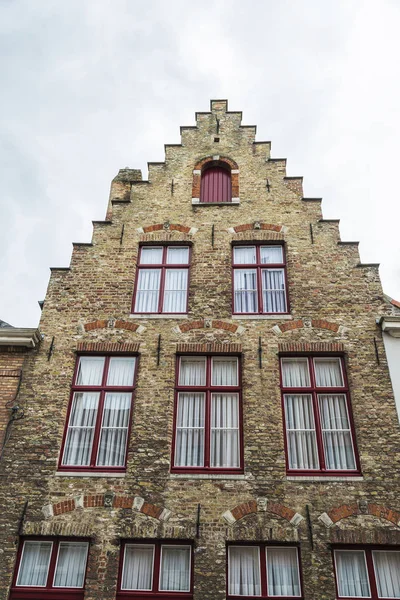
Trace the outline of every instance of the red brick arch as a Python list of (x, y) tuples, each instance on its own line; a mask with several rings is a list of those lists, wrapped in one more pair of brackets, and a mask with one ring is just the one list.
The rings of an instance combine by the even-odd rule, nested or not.
[(301, 329), (305, 327), (310, 327), (328, 330), (337, 333), (340, 327), (337, 323), (330, 322), (326, 320), (322, 319), (313, 319), (309, 322), (306, 320), (298, 319), (274, 326), (273, 330), (279, 335), (289, 331), (297, 329)]
[(157, 231), (166, 230), (173, 231), (177, 231), (188, 234), (192, 232), (193, 234), (197, 229), (195, 231), (192, 227), (179, 224), (159, 223), (161, 224), (155, 224), (143, 227), (141, 229), (143, 233), (151, 233)]
[(282, 504), (266, 500), (263, 502), (252, 500), (238, 505), (234, 508), (225, 512), (223, 516), (228, 523), (232, 524), (251, 514), (256, 514), (260, 512), (269, 512), (284, 519), (294, 526), (297, 526), (304, 518), (294, 510)]
[(201, 174), (204, 168), (210, 163), (227, 164), (231, 172), (232, 198), (239, 198), (239, 167), (237, 163), (229, 157), (218, 155), (204, 157), (195, 164), (193, 172), (192, 195), (192, 199), (200, 199)]
[(271, 224), (260, 222), (256, 224), (252, 223), (241, 224), (227, 230), (231, 233), (239, 233), (247, 231), (253, 231), (254, 229), (265, 230), (271, 231), (279, 233), (284, 233), (286, 229), (285, 226), (281, 225)]
[(363, 511), (358, 504), (354, 503), (352, 504), (344, 504), (338, 507), (334, 507), (328, 512), (323, 513), (319, 516), (319, 520), (325, 524), (328, 528), (332, 526), (343, 519), (353, 516), (362, 515), (369, 515), (384, 519), (400, 527), (400, 512), (396, 511), (385, 506), (371, 503), (367, 504)]
[(242, 333), (244, 328), (239, 325), (220, 320), (213, 320), (201, 319), (194, 321), (180, 324), (177, 328), (181, 333), (185, 333), (191, 330), (196, 329), (202, 329), (209, 328), (220, 329), (228, 331), (232, 333)]

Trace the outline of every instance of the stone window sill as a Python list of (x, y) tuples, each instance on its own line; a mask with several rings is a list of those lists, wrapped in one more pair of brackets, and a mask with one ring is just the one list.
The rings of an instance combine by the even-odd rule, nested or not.
[(188, 319), (188, 314), (131, 314), (130, 313), (129, 318), (136, 319)]
[(287, 476), (286, 479), (287, 481), (306, 482), (345, 482), (364, 481), (364, 476), (304, 476), (298, 475), (300, 476)]
[(284, 314), (262, 315), (258, 314), (252, 315), (247, 314), (247, 315), (234, 314), (233, 316), (232, 314), (232, 319), (243, 320), (241, 319), (248, 320), (293, 320), (293, 316), (289, 314)]
[(199, 206), (204, 207), (209, 206), (207, 207), (214, 206), (236, 206), (240, 205), (240, 199), (238, 198), (232, 198), (232, 202), (201, 202), (196, 198), (192, 198), (192, 206)]
[(204, 474), (206, 473), (200, 474), (180, 474), (170, 473), (169, 477), (170, 479), (201, 480), (245, 480), (247, 475), (241, 474), (236, 474), (238, 475), (230, 474), (225, 475), (223, 474)]
[(103, 478), (125, 478), (126, 473), (99, 472), (83, 471), (77, 471), (79, 472), (71, 471), (58, 471), (53, 474), (57, 477), (79, 477), (86, 478), (90, 477)]

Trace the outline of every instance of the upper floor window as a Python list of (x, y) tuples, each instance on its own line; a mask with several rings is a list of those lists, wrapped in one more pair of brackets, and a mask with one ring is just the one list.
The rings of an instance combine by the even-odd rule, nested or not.
[(78, 360), (73, 382), (71, 403), (68, 414), (68, 423), (64, 436), (61, 464), (60, 469), (89, 470), (94, 469), (102, 471), (125, 470), (127, 446), (130, 427), (130, 419), (136, 367), (136, 356), (80, 356)]
[(334, 557), (337, 591), (338, 598), (350, 600), (362, 598), (370, 598), (371, 600), (384, 599), (394, 600), (400, 598), (400, 550), (396, 548), (375, 548), (359, 548), (355, 549), (334, 549)]
[(190, 251), (189, 246), (141, 246), (137, 268), (136, 288), (133, 305), (133, 313), (186, 313), (187, 309)]
[(237, 471), (242, 468), (241, 433), (241, 394), (239, 366), (239, 358), (234, 356), (179, 356), (176, 392), (175, 425), (173, 469), (177, 471)]
[(233, 264), (234, 314), (265, 314), (288, 313), (288, 305), (286, 287), (286, 266), (284, 249), (282, 245), (251, 245), (247, 246), (233, 246)]
[(230, 168), (226, 165), (221, 163), (216, 165), (212, 162), (212, 166), (204, 169), (201, 176), (200, 197), (200, 203), (228, 203), (232, 201), (232, 189)]
[(289, 357), (281, 358), (281, 370), (283, 401), (286, 434), (287, 466), (289, 472), (298, 473), (311, 471), (324, 473), (341, 472), (346, 473), (358, 471), (359, 467), (355, 446), (354, 431), (350, 409), (349, 395), (345, 373), (344, 361), (341, 357), (317, 356), (313, 357)]

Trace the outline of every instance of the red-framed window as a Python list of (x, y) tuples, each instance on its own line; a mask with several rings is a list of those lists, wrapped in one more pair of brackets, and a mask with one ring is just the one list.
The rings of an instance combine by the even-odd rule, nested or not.
[(355, 441), (354, 426), (351, 411), (348, 386), (343, 356), (316, 356), (288, 356), (280, 358), (282, 398), (284, 417), (287, 466), (287, 471), (292, 474), (313, 473), (350, 475), (361, 471)]
[(26, 538), (22, 540), (18, 552), (16, 566), (9, 600), (83, 600), (86, 570), (89, 545), (88, 540), (79, 538), (44, 538)]
[(260, 244), (254, 245), (233, 245), (233, 314), (288, 314), (288, 304), (286, 274), (286, 265), (285, 250), (283, 245)]
[(122, 542), (117, 594), (117, 600), (133, 598), (137, 600), (159, 600), (163, 598), (172, 600), (181, 599), (193, 599), (193, 557), (192, 544), (185, 541), (141, 540), (127, 541)]
[(227, 598), (236, 599), (244, 597), (253, 598), (273, 598), (277, 599), (302, 598), (302, 588), (299, 549), (297, 546), (274, 546), (266, 544), (250, 544), (234, 545), (228, 545), (227, 566), (228, 570), (227, 581)]
[(228, 203), (232, 201), (232, 194), (231, 173), (229, 167), (220, 165), (213, 165), (203, 170), (201, 175), (200, 198), (200, 203)]
[(183, 314), (188, 312), (188, 291), (191, 248), (187, 245), (172, 245), (158, 246), (141, 246), (139, 253), (135, 290), (132, 309), (133, 313), (148, 314)]
[(361, 598), (394, 600), (400, 598), (400, 547), (362, 547), (338, 548), (333, 549), (333, 558), (335, 574), (337, 595), (337, 599), (356, 600)]
[(182, 355), (177, 358), (177, 366), (175, 396), (175, 427), (173, 445), (172, 472), (242, 472), (243, 466), (241, 377), (239, 356), (199, 355)]
[(129, 355), (82, 355), (77, 358), (65, 431), (61, 452), (59, 470), (72, 470), (125, 471), (126, 465), (127, 445), (130, 433), (132, 404), (136, 378), (137, 357)]

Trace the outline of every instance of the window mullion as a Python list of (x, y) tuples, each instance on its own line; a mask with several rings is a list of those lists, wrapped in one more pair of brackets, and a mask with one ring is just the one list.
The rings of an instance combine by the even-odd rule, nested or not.
[(98, 447), (101, 430), (102, 418), (103, 418), (104, 404), (105, 399), (106, 389), (101, 389), (99, 400), (95, 425), (95, 431), (94, 436), (90, 463), (90, 467), (95, 467), (97, 462)]
[(205, 454), (204, 459), (204, 465), (206, 468), (210, 468), (211, 444), (211, 390), (207, 389), (205, 392), (206, 397), (205, 406), (205, 439), (204, 452)]
[(320, 464), (320, 469), (326, 471), (326, 465), (324, 449), (322, 429), (321, 418), (318, 401), (318, 395), (316, 390), (312, 392), (314, 413), (314, 417), (316, 433), (317, 440), (318, 452)]
[(155, 543), (154, 550), (154, 554), (153, 561), (154, 559), (153, 568), (153, 573), (152, 592), (154, 593), (158, 593), (160, 585), (161, 565), (161, 543)]
[(266, 549), (265, 545), (261, 545), (259, 548), (260, 570), (261, 597), (268, 597), (268, 589), (267, 574), (266, 553)]
[(371, 599), (374, 600), (378, 600), (378, 593), (375, 575), (375, 571), (373, 562), (372, 551), (368, 549), (365, 550), (365, 555), (367, 567), (369, 581), (370, 585)]
[(59, 548), (59, 541), (54, 540), (52, 546), (52, 551), (51, 553), (47, 580), (46, 584), (46, 588), (53, 588), (53, 584), (55, 575), (55, 571), (57, 559)]

